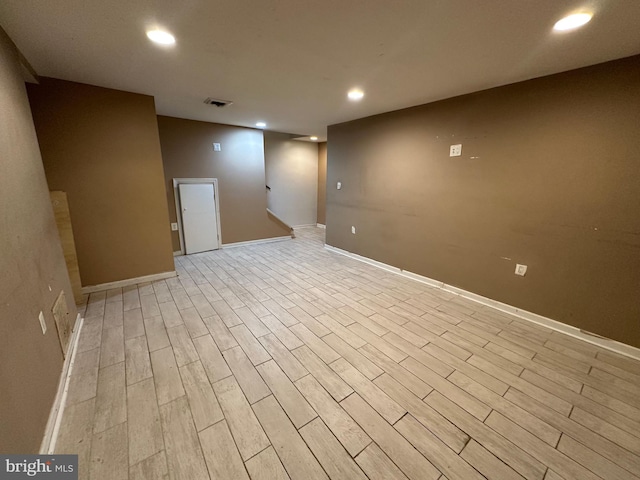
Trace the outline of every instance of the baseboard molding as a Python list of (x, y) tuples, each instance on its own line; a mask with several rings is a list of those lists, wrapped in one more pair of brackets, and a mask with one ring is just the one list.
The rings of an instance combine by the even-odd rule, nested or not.
[(100, 291), (133, 285), (141, 283), (149, 282), (171, 278), (177, 276), (176, 271), (170, 271), (127, 279), (95, 285), (82, 287), (81, 292), (84, 294), (88, 294)]
[(322, 229), (326, 229), (326, 225), (318, 223), (316, 225), (317, 227)]
[(396, 274), (401, 274), (402, 270), (397, 267), (392, 266), (351, 252), (335, 247), (325, 244), (325, 249), (357, 260)]
[(318, 226), (317, 225), (316, 223), (312, 223), (310, 224), (305, 224), (295, 225), (291, 227), (295, 229), (297, 228), (314, 227)]
[(176, 256), (182, 256), (183, 254), (183, 252), (181, 251), (174, 251), (173, 254), (174, 258)]
[(246, 241), (230, 243), (221, 245), (221, 248), (231, 248), (243, 246), (260, 244), (267, 243), (277, 242), (289, 240), (293, 238), (290, 236), (282, 236), (280, 237), (276, 237)]
[(640, 349), (617, 341), (584, 331), (576, 327), (509, 305), (439, 281), (358, 255), (336, 247), (324, 244), (326, 250), (340, 254), (390, 272), (460, 296), (478, 303), (515, 316), (530, 322), (559, 332), (625, 356), (640, 360)]
[(84, 319), (78, 314), (72, 335), (60, 378), (56, 395), (49, 417), (40, 449), (40, 454), (52, 454), (55, 449), (58, 434), (65, 407), (71, 373), (72, 373), (78, 342), (83, 325)]

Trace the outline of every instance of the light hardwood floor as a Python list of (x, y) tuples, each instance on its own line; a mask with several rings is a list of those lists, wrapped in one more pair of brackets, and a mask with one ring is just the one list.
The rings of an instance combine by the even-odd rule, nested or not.
[(296, 240), (233, 248), (176, 258), (177, 278), (91, 294), (83, 308), (85, 317), (56, 451), (79, 454), (81, 479), (149, 479), (413, 479), (640, 479), (640, 363), (456, 296), (324, 250), (322, 229), (299, 229)]

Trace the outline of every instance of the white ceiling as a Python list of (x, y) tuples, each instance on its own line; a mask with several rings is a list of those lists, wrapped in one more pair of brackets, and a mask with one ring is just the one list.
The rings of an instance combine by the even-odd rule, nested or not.
[[(271, 130), (325, 138), (328, 125), (640, 53), (640, 0), (327, 0), (321, 1), (281, 0), (1, 0), (0, 23), (39, 75), (154, 95), (158, 114), (252, 127), (262, 119)], [(582, 29), (562, 34), (551, 32), (554, 22), (568, 13), (582, 10), (594, 11), (594, 19)], [(174, 34), (178, 43), (172, 48), (161, 48), (149, 42), (144, 33), (151, 26), (161, 26)], [(359, 104), (347, 101), (346, 91), (357, 85), (367, 93)], [(233, 100), (234, 104), (223, 109), (203, 104), (205, 97)]]

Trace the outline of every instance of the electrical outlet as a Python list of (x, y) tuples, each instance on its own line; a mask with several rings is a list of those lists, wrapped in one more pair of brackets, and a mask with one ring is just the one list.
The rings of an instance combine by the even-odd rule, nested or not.
[(221, 144), (219, 143), (213, 143), (213, 147), (214, 151), (218, 151), (217, 152), (221, 151)]
[(341, 182), (337, 182), (337, 187), (335, 187), (339, 190), (340, 190), (342, 186)]
[(525, 275), (527, 271), (527, 266), (525, 265), (517, 264), (515, 270), (515, 274), (521, 276), (525, 276)]
[(43, 335), (46, 334), (47, 328), (45, 319), (42, 311), (40, 311), (39, 316), (39, 320)]
[(351, 232), (352, 234), (356, 234), (356, 227), (354, 226), (351, 227)]
[(176, 223), (171, 223), (171, 230), (174, 231), (178, 231), (178, 224)]
[(455, 145), (451, 145), (450, 148), (450, 157), (461, 156), (462, 148), (462, 144), (457, 144)]

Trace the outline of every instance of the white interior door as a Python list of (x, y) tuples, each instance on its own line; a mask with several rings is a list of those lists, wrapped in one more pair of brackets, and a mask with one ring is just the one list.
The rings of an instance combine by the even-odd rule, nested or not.
[(185, 249), (185, 253), (189, 254), (212, 250), (219, 248), (219, 240), (213, 184), (185, 184), (178, 184), (180, 200), (183, 233)]

